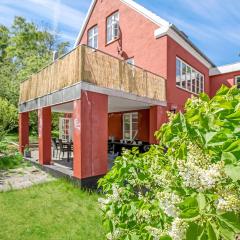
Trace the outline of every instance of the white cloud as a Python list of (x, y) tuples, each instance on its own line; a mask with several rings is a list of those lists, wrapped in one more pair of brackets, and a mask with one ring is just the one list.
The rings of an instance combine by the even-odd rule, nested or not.
[[(67, 27), (73, 28), (79, 30), (84, 19), (85, 13), (85, 12), (80, 11), (68, 6), (68, 5), (64, 4), (60, 1), (44, 0), (26, 0), (28, 1), (25, 1), (30, 3), (30, 8), (28, 3), (25, 4), (25, 7), (36, 13), (43, 15), (44, 17), (52, 19), (56, 27), (57, 24), (62, 24), (66, 26)], [(34, 9), (33, 5), (35, 5)]]
[(60, 0), (26, 0), (22, 1), (14, 0), (1, 0), (0, 5), (0, 19), (1, 23), (9, 25), (15, 15), (21, 16), (25, 16), (29, 20), (36, 19), (40, 22), (49, 22), (56, 33), (59, 30), (58, 27), (60, 24), (62, 28), (68, 29), (72, 31), (76, 31), (76, 36), (81, 26), (85, 16), (85, 12), (73, 8), (65, 4)]
[(21, 16), (25, 17), (29, 21), (34, 21), (38, 24), (47, 24), (50, 28), (53, 33), (58, 35), (64, 40), (74, 43), (77, 37), (79, 31), (84, 20), (87, 2), (81, 3), (79, 4), (84, 6), (81, 10), (79, 10), (68, 5), (67, 4), (66, 0), (25, 0), (21, 1), (17, 0), (0, 0), (0, 24), (3, 24), (9, 26), (11, 25), (14, 17), (17, 16)]

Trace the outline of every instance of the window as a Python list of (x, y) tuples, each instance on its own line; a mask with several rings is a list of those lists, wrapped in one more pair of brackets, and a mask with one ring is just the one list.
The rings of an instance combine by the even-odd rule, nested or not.
[(91, 28), (88, 32), (88, 46), (96, 49), (98, 48), (98, 26), (95, 26)]
[[(176, 86), (177, 86), (190, 92), (197, 94), (204, 92), (204, 75), (199, 72), (189, 65), (180, 59), (178, 58), (176, 58)], [(239, 88), (240, 86), (240, 76), (239, 78)]]
[(113, 14), (107, 18), (107, 43), (109, 43), (114, 40), (118, 38), (119, 36), (119, 12), (117, 12)]
[(59, 118), (59, 139), (63, 139), (61, 140), (66, 141), (68, 142), (72, 140), (73, 130), (73, 122), (72, 118)]
[(181, 62), (177, 57), (176, 62), (176, 85), (179, 86), (181, 85)]
[(235, 85), (237, 85), (237, 88), (240, 89), (240, 76), (236, 76), (235, 79)]
[(123, 114), (123, 139), (128, 140), (132, 140), (137, 137), (136, 136), (138, 132), (138, 113), (136, 112), (132, 113), (127, 113)]

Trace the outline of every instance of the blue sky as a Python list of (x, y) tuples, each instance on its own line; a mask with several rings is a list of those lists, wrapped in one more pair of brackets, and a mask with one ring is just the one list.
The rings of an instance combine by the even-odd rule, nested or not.
[[(217, 65), (221, 65), (240, 61), (240, 0), (161, 0), (136, 0), (136, 1), (155, 13), (174, 24), (188, 35), (191, 40)], [(39, 24), (43, 23), (49, 25), (54, 32), (58, 32), (62, 39), (69, 41), (73, 45), (90, 4), (91, 0), (4, 0), (0, 0), (0, 23), (9, 26), (12, 22), (15, 15), (22, 16)]]

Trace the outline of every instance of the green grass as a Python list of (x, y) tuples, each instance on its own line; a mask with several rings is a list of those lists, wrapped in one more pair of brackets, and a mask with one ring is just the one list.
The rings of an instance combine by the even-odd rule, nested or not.
[[(9, 142), (13, 142), (18, 143), (18, 133), (10, 133), (6, 135), (5, 140)], [(30, 142), (38, 142), (38, 136), (36, 135), (30, 135), (29, 138)]]
[(100, 210), (99, 211), (97, 200), (99, 196), (96, 194), (92, 194), (82, 191), (71, 184), (63, 180), (58, 180), (53, 182), (35, 186), (23, 190), (0, 193), (0, 239), (9, 240), (93, 240), (100, 240), (105, 239), (105, 234), (102, 226)]

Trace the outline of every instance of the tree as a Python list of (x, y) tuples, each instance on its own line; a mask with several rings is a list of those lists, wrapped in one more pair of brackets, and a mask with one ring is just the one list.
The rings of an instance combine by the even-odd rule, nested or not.
[(99, 199), (104, 215), (104, 221), (108, 226), (111, 232), (106, 236), (112, 240), (134, 239), (143, 240), (183, 240), (205, 239), (214, 240), (235, 240), (240, 231), (240, 133), (239, 129), (240, 115), (240, 91), (235, 88), (222, 87), (214, 98), (210, 100), (206, 94), (201, 94), (199, 98), (194, 97), (188, 101), (185, 107), (186, 113), (169, 114), (169, 123), (163, 125), (156, 135), (161, 143), (157, 146), (152, 146), (149, 152), (142, 154), (136, 149), (132, 151), (127, 151), (115, 161), (115, 167), (100, 181), (100, 185), (106, 195), (103, 199)]
[[(58, 51), (59, 56), (67, 52), (69, 44), (68, 42), (62, 42), (46, 27), (42, 26), (38, 26), (32, 22), (27, 22), (23, 17), (15, 17), (12, 27), (8, 28), (6, 26), (0, 25), (0, 87), (0, 97), (7, 100), (16, 106), (18, 106), (19, 92), (19, 84), (26, 79), (32, 74), (37, 72), (52, 61), (53, 51)], [(36, 130), (37, 122), (36, 112), (30, 115), (32, 126), (30, 128)]]
[(18, 112), (15, 106), (8, 101), (8, 100), (0, 98), (0, 141), (2, 141), (6, 133), (7, 133), (13, 129), (17, 126), (18, 118)]
[(54, 50), (58, 51), (60, 55), (65, 53), (69, 45), (69, 42), (60, 42), (50, 31), (50, 30), (43, 26), (39, 27), (32, 22), (27, 22), (23, 17), (16, 17), (10, 29), (4, 26), (0, 26), (0, 83), (1, 85), (0, 96), (5, 98), (17, 106), (19, 94), (19, 83), (28, 78), (32, 74), (37, 72), (52, 61), (52, 55)]

